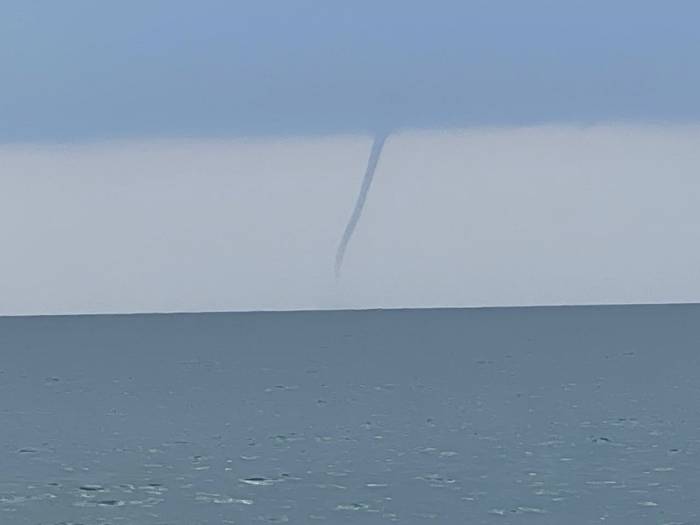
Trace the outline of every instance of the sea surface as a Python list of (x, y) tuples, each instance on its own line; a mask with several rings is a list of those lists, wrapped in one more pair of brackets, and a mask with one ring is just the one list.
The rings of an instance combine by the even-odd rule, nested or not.
[(700, 305), (637, 306), (97, 316), (0, 318), (0, 523), (4, 525), (177, 525), (281, 523), (526, 524), (700, 524)]

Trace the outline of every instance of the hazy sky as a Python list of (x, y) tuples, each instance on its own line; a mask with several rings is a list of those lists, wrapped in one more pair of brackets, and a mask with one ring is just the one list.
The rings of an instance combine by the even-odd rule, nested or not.
[(115, 137), (214, 136), (363, 132), (380, 124), (414, 127), (433, 127), (611, 120), (694, 121), (700, 116), (700, 33), (697, 29), (700, 4), (692, 0), (503, 0), (449, 1), (373, 0), (333, 1), (127, 0), (100, 3), (90, 0), (4, 0), (0, 8), (0, 141), (58, 141)]
[(372, 137), (348, 136), (296, 139), (108, 142), (89, 145), (30, 145), (1, 147), (0, 238), (0, 314), (36, 313), (286, 309), (667, 302), (684, 302), (700, 300), (698, 229), (700, 222), (700, 126), (636, 126), (477, 128), (460, 133), (426, 132), (392, 135), (386, 143), (366, 209), (347, 254), (341, 282), (334, 281), (334, 252), (354, 202)]
[[(700, 3), (695, 1), (589, 0), (369, 1), (183, 1), (4, 0), (0, 10), (0, 314), (39, 313), (165, 311), (691, 301), (700, 301), (696, 224), (700, 224), (699, 157), (700, 132)], [(393, 126), (365, 211), (349, 249), (341, 283), (332, 280), (333, 256), (360, 183), (374, 131)]]

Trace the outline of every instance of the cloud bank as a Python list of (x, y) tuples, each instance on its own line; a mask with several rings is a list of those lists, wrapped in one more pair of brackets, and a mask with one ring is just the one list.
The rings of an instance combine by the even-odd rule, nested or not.
[(364, 136), (252, 140), (166, 140), (53, 145), (1, 145), (0, 242), (0, 315), (78, 313), (460, 306), (690, 302), (700, 300), (698, 230), (700, 226), (700, 125), (613, 125), (553, 126), (396, 133), (385, 146), (369, 200), (344, 262), (342, 280), (334, 280), (335, 251), (364, 173), (372, 137)]

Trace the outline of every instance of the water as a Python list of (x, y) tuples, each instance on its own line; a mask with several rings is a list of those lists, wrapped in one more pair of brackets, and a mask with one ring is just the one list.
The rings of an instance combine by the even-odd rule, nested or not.
[(12, 525), (290, 523), (533, 523), (700, 524), (697, 489), (700, 484), (700, 380), (700, 305), (342, 312), (47, 317), (0, 319), (0, 523)]

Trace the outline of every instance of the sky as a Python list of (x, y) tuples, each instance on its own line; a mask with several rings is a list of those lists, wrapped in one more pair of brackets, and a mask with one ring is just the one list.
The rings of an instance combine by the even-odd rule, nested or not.
[[(700, 3), (688, 1), (364, 1), (125, 1), (119, 2), (5, 0), (0, 7), (0, 214), (3, 257), (0, 263), (0, 315), (63, 313), (674, 302), (700, 301), (693, 225), (700, 224), (700, 195), (697, 186), (700, 109), (700, 34), (696, 29)], [(363, 216), (348, 251), (342, 280), (333, 279), (333, 256), (360, 185), (373, 133), (391, 130)]]
[(700, 299), (700, 249), (696, 240), (700, 216), (699, 125), (551, 126), (403, 132), (388, 137), (365, 210), (347, 252), (340, 281), (334, 277), (335, 252), (358, 190), (373, 137), (348, 135), (315, 138), (133, 141), (66, 145), (30, 145), (0, 148), (3, 190), (0, 194), (0, 246), (0, 314), (265, 310), (690, 302)]

